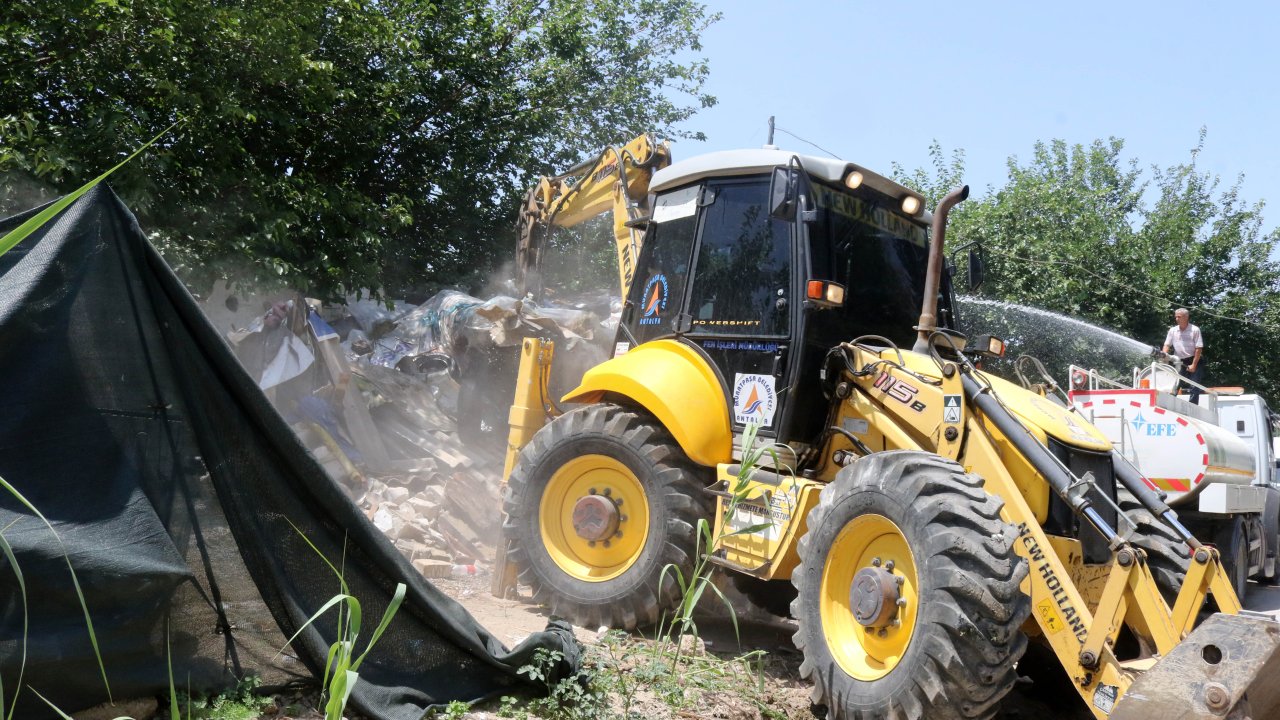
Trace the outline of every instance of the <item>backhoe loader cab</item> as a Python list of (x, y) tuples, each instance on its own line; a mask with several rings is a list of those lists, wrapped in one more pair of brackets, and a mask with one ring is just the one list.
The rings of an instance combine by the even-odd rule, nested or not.
[[(907, 348), (912, 343), (925, 283), (929, 216), (919, 194), (851, 163), (769, 149), (713, 153), (675, 164), (654, 174), (652, 217), (623, 314), (618, 353), (659, 338), (680, 336), (698, 350), (723, 379), (732, 403), (731, 420), (736, 434), (749, 422), (760, 426), (760, 436), (801, 447), (814, 442), (822, 430), (828, 404), (818, 386), (822, 361), (833, 346), (862, 335), (881, 335)], [(951, 327), (953, 319), (949, 282), (942, 282), (941, 325)], [(792, 210), (779, 213), (779, 203)]]
[[(706, 154), (659, 170), (651, 177), (649, 216), (628, 221), (628, 229), (645, 225), (612, 358), (586, 372), (579, 386), (555, 403), (546, 390), (553, 346), (527, 339), (510, 419), (504, 533), (496, 592), (518, 581), (555, 614), (590, 628), (651, 626), (673, 610), (701, 552), (757, 604), (796, 619), (802, 674), (813, 683), (813, 699), (834, 720), (992, 718), (1018, 675), (1046, 662), (1058, 665), (1096, 718), (1280, 718), (1280, 694), (1253, 680), (1277, 675), (1280, 625), (1244, 616), (1215, 549), (1199, 544), (1143, 478), (1086, 419), (1053, 400), (981, 372), (970, 358), (1001, 349), (999, 339), (974, 337), (972, 349), (958, 331), (943, 252), (947, 213), (969, 190), (954, 190), (929, 214), (920, 195), (856, 164), (765, 149)], [(773, 448), (755, 467), (743, 467), (750, 427)], [(1220, 612), (1197, 624), (1209, 594)], [(699, 542), (703, 522), (713, 528), (711, 548)]]

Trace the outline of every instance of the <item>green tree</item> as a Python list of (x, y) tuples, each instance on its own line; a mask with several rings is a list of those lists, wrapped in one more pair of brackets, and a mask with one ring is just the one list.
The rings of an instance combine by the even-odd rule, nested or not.
[(187, 119), (178, 132), (111, 179), (171, 261), (193, 277), (211, 278), (225, 267), (250, 268), (325, 295), (385, 284), (391, 290), (476, 276), (512, 255), (511, 232), (518, 195), (529, 177), (560, 169), (612, 142), (649, 130), (681, 137), (672, 128), (715, 100), (703, 92), (707, 62), (697, 58), (700, 33), (717, 18), (694, 0), (227, 0), (8, 0), (0, 10), (0, 168), (15, 199), (17, 182), (33, 179), (59, 193), (73, 188), (179, 117)]
[[(1274, 259), (1280, 231), (1263, 232), (1260, 203), (1248, 203), (1241, 198), (1242, 177), (1228, 186), (1195, 165), (1206, 138), (1203, 130), (1188, 162), (1144, 173), (1137, 160), (1123, 160), (1123, 141), (1115, 138), (1074, 146), (1059, 140), (1037, 143), (1029, 161), (1009, 158), (1007, 182), (962, 205), (952, 217), (951, 243), (980, 241), (989, 260), (984, 296), (1042, 308), (1109, 327), (1149, 345), (1160, 346), (1175, 307), (1187, 306), (1206, 337), (1209, 382), (1217, 384), (1238, 384), (1280, 400), (1280, 265)], [(947, 157), (936, 143), (931, 149), (933, 170), (895, 171), (895, 177), (932, 197), (959, 183), (964, 171), (962, 151)]]

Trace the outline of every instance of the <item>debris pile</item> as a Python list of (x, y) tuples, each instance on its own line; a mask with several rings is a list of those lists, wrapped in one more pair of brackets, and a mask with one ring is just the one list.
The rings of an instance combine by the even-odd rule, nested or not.
[(420, 305), (355, 300), (329, 307), (297, 295), (270, 303), (242, 329), (231, 320), (227, 335), (239, 357), (317, 460), (423, 575), (431, 578), (473, 574), (491, 568), (500, 527), (500, 488), (507, 415), (514, 389), (520, 343), (527, 337), (549, 337), (557, 342), (556, 374), (552, 379), (553, 394), (573, 388), (585, 370), (605, 358), (616, 316), (601, 322), (597, 314), (582, 308), (548, 308), (502, 296), (483, 301), (456, 291), (443, 291)]

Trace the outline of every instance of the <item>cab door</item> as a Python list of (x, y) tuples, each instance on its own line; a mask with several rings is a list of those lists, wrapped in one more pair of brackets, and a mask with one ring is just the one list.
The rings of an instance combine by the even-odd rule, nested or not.
[(707, 181), (702, 192), (699, 230), (681, 328), (691, 342), (702, 348), (719, 369), (726, 382), (731, 417), (737, 431), (749, 423), (759, 424), (761, 435), (775, 437), (788, 399), (785, 389), (790, 350), (788, 338), (795, 316), (792, 223), (770, 217), (767, 205), (769, 177)]

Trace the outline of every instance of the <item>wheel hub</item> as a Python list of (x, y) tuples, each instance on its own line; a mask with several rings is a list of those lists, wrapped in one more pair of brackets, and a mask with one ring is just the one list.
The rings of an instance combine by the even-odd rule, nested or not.
[(850, 591), (850, 607), (853, 611), (855, 620), (861, 625), (868, 628), (883, 628), (891, 626), (899, 608), (900, 592), (900, 581), (893, 573), (882, 567), (864, 567), (855, 575)]
[(575, 503), (572, 514), (572, 524), (575, 532), (580, 538), (592, 542), (602, 541), (612, 537), (617, 532), (619, 523), (619, 513), (614, 503), (606, 496), (593, 494), (582, 497)]

